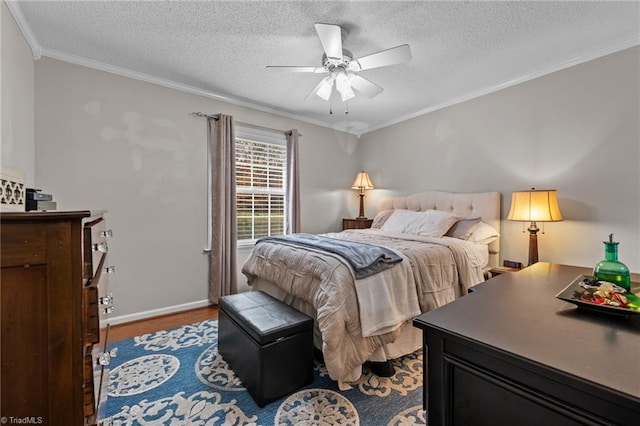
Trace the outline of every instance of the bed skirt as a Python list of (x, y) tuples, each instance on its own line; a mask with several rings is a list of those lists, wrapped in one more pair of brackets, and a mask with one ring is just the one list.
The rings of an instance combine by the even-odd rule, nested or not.
[[(395, 342), (382, 346), (372, 353), (368, 360), (372, 362), (383, 362), (397, 358), (412, 353), (421, 348), (422, 344), (422, 335), (421, 331), (413, 326), (411, 321), (407, 321), (402, 327), (401, 333), (398, 337)], [(251, 287), (254, 290), (260, 290), (282, 301), (304, 313), (314, 318), (313, 339), (314, 345), (317, 349), (322, 350), (322, 337), (315, 319), (317, 317), (316, 312), (313, 306), (301, 300), (286, 292), (271, 282), (261, 278), (257, 277), (252, 280)], [(360, 366), (350, 374), (352, 381), (358, 380), (362, 373), (362, 367)]]

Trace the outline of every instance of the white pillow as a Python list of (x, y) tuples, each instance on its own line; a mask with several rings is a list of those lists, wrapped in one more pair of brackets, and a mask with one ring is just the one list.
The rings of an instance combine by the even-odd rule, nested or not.
[(459, 219), (457, 217), (448, 212), (435, 210), (428, 210), (423, 212), (419, 212), (412, 221), (408, 224), (404, 232), (424, 236), (441, 238)]
[(407, 233), (417, 235), (441, 238), (459, 219), (450, 213), (445, 211), (429, 210), (422, 212), (418, 212), (406, 210), (395, 210), (380, 228), (385, 231)]
[(466, 240), (482, 244), (488, 244), (492, 242), (498, 238), (499, 234), (497, 230), (490, 225), (484, 222), (479, 222), (476, 228), (472, 231), (471, 235)]
[(395, 209), (379, 229), (390, 232), (404, 232), (407, 223), (412, 219), (414, 214), (418, 212), (402, 209)]

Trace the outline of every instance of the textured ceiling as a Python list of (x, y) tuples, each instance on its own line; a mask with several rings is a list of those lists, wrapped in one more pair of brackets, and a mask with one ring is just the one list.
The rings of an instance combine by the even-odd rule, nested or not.
[[(9, 1), (10, 8), (34, 50), (35, 56), (42, 55), (132, 74), (139, 74), (199, 90), (214, 97), (275, 112), (325, 126), (360, 134), (463, 100), (635, 45), (640, 44), (640, 2), (529, 2), (451, 2), (237, 1), (135, 1)], [(339, 24), (349, 31), (343, 46), (359, 57), (405, 43), (410, 45), (413, 58), (409, 63), (362, 71), (361, 75), (385, 89), (373, 100), (360, 95), (348, 102), (349, 115), (344, 114), (344, 103), (337, 96), (333, 102), (333, 114), (329, 115), (329, 102), (308, 94), (324, 75), (285, 73), (266, 69), (265, 65), (292, 65), (321, 66), (322, 48), (313, 26), (317, 22)]]

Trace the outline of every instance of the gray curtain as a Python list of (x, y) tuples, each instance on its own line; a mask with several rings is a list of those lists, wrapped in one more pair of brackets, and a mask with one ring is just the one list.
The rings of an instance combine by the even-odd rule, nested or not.
[(287, 161), (286, 180), (287, 184), (286, 193), (287, 205), (285, 229), (285, 234), (300, 232), (300, 199), (299, 176), (298, 145), (299, 132), (296, 128), (286, 132), (287, 146)]
[(236, 208), (235, 138), (235, 131), (232, 116), (220, 114), (218, 119), (208, 117), (208, 140), (211, 158), (212, 216), (211, 228), (210, 276), (209, 299), (212, 303), (217, 304), (221, 296), (237, 293), (236, 249), (237, 239)]

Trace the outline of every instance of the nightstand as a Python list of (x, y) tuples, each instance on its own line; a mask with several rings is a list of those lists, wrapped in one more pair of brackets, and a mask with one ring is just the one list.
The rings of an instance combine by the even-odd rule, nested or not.
[(343, 218), (343, 230), (352, 229), (365, 229), (370, 228), (373, 222), (373, 219), (351, 219)]
[(490, 268), (489, 272), (492, 278), (493, 277), (494, 277), (507, 272), (517, 272), (521, 270), (522, 269), (517, 268), (501, 266), (498, 267)]
[(489, 270), (490, 276), (489, 278), (494, 277), (507, 272), (517, 272), (521, 270), (523, 266), (521, 262), (512, 261), (508, 260), (503, 260), (503, 266), (494, 267)]

